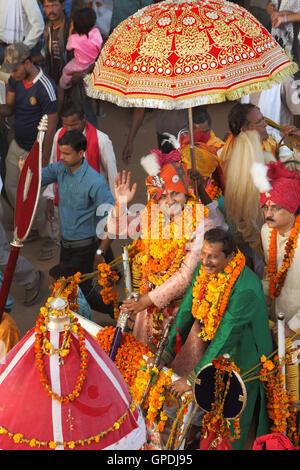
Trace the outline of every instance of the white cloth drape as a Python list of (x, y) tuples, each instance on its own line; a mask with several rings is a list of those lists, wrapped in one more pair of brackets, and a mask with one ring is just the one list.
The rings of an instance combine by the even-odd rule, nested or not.
[(22, 10), (22, 0), (10, 0), (7, 5), (5, 20), (4, 27), (4, 41), (8, 44), (19, 42), (22, 42), (24, 36), (24, 32)]

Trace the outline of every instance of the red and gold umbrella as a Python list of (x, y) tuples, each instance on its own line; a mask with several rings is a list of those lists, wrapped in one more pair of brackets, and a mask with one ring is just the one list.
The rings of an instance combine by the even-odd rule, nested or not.
[(147, 107), (165, 109), (184, 109), (200, 105), (222, 102), (226, 100), (234, 100), (246, 94), (268, 88), (294, 73), (297, 69), (297, 65), (293, 63), (264, 27), (244, 8), (224, 0), (167, 0), (141, 9), (121, 23), (109, 37), (98, 59), (93, 72), (87, 79), (89, 96), (109, 101), (124, 107)]

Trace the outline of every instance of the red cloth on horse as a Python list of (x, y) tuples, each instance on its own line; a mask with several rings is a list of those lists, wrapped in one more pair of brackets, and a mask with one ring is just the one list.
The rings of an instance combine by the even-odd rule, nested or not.
[(223, 438), (217, 433), (213, 431), (208, 431), (207, 435), (205, 437), (201, 438), (200, 443), (199, 449), (202, 450), (232, 450), (232, 446), (227, 438)]
[[(0, 365), (0, 426), (15, 434), (21, 433), (28, 440), (36, 439), (41, 442), (67, 442), (80, 440), (95, 436), (113, 426), (128, 408), (131, 400), (127, 385), (116, 366), (108, 357), (93, 337), (85, 330), (85, 344), (87, 351), (87, 372), (81, 392), (73, 402), (61, 403), (51, 398), (41, 384), (35, 356), (35, 331), (33, 327), (7, 355)], [(121, 424), (119, 428), (109, 432), (97, 442), (93, 441), (90, 445), (76, 445), (75, 450), (91, 450), (110, 449), (120, 450), (133, 449), (137, 450), (145, 443), (146, 437), (145, 424), (139, 408), (135, 407)], [(55, 393), (65, 395), (73, 391), (80, 368), (80, 345), (76, 335), (72, 333), (72, 339), (69, 353), (64, 359), (64, 364), (60, 366), (58, 355), (44, 356), (44, 365), (50, 386)], [(5, 433), (0, 433), (0, 449), (9, 450), (38, 450), (39, 446), (32, 449), (28, 443), (19, 443)], [(56, 349), (62, 341), (63, 331), (47, 331), (47, 337)], [(40, 449), (50, 450), (48, 446), (41, 446)], [(62, 444), (57, 450), (64, 449)]]
[(294, 446), (292, 444), (288, 438), (283, 434), (279, 433), (275, 433), (271, 434), (268, 434), (257, 438), (254, 443), (253, 448), (253, 450), (295, 450)]

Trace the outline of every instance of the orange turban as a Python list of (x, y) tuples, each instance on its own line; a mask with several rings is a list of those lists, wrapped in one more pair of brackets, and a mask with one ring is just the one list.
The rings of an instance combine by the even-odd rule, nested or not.
[(187, 194), (189, 189), (189, 181), (186, 164), (182, 162), (180, 153), (177, 151), (173, 151), (168, 154), (164, 154), (159, 150), (152, 150), (149, 156), (141, 158), (141, 164), (148, 173), (149, 175), (146, 179), (146, 188), (151, 197), (157, 201), (165, 191), (175, 191), (181, 193)]

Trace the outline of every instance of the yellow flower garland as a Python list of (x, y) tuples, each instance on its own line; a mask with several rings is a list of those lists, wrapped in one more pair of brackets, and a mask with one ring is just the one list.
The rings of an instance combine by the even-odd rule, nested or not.
[(112, 426), (98, 434), (85, 439), (70, 441), (59, 442), (55, 441), (41, 441), (35, 438), (27, 438), (21, 433), (14, 433), (8, 430), (4, 427), (0, 425), (0, 435), (7, 435), (11, 439), (17, 444), (24, 444), (28, 445), (33, 448), (39, 447), (38, 448), (45, 447), (53, 450), (57, 447), (62, 446), (65, 448), (71, 450), (76, 448), (74, 447), (89, 445), (93, 443), (97, 443), (110, 432), (112, 432), (119, 429), (121, 425), (129, 415), (129, 411), (134, 412), (136, 405), (133, 398), (129, 406), (123, 414)]
[[(155, 214), (159, 217), (153, 217), (152, 206), (157, 204), (151, 200), (149, 201), (143, 214), (141, 223), (142, 229), (142, 249), (143, 253), (142, 262), (142, 278), (140, 286), (141, 294), (146, 294), (149, 290), (149, 285), (158, 286), (162, 284), (174, 274), (178, 269), (186, 254), (186, 244), (190, 241), (193, 234), (195, 232), (199, 216), (206, 217), (209, 213), (208, 209), (199, 202), (193, 193), (190, 192), (185, 208), (187, 212), (192, 218), (192, 223), (186, 224), (183, 216), (183, 211), (172, 219), (169, 224), (163, 224), (163, 214), (155, 210)], [(197, 213), (198, 209), (204, 210), (202, 214)]]
[(162, 433), (167, 419), (166, 413), (162, 410), (165, 399), (165, 393), (166, 395), (165, 387), (171, 382), (171, 378), (173, 371), (169, 368), (166, 375), (164, 371), (159, 371), (157, 368), (153, 367), (151, 373), (149, 368), (147, 368), (145, 360), (143, 360), (141, 364), (141, 368), (137, 373), (135, 383), (131, 388), (131, 392), (135, 401), (138, 405), (140, 404), (147, 385), (150, 379), (152, 378), (153, 384), (150, 389), (143, 406), (143, 410), (147, 411), (146, 420), (151, 424), (157, 422), (157, 430)]

